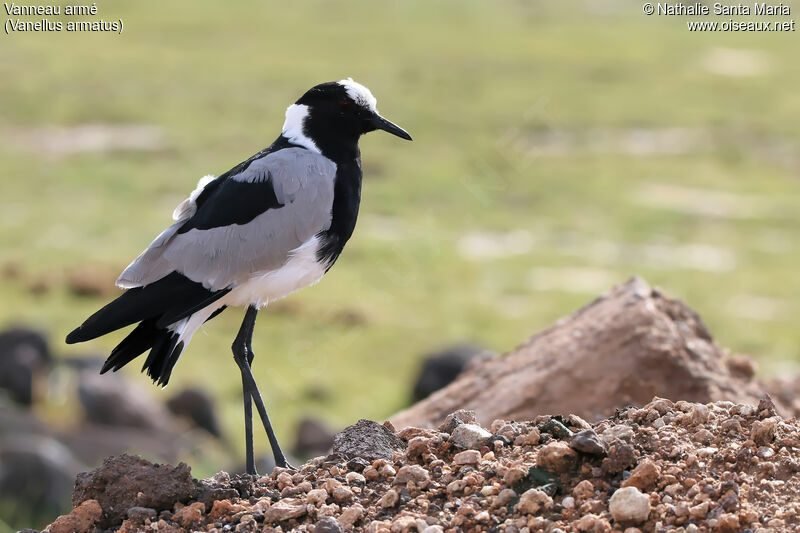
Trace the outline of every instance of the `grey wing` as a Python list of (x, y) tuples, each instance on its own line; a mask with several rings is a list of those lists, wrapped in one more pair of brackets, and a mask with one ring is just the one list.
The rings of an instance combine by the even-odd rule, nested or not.
[(244, 281), (253, 274), (277, 269), (285, 263), (291, 252), (330, 226), (336, 165), (321, 155), (299, 148), (288, 148), (267, 155), (254, 161), (241, 173), (218, 178), (205, 186), (214, 189), (205, 199), (202, 190), (179, 206), (175, 214), (180, 219), (164, 232), (123, 272), (117, 283), (124, 288), (146, 285), (176, 271), (212, 290), (228, 288)]

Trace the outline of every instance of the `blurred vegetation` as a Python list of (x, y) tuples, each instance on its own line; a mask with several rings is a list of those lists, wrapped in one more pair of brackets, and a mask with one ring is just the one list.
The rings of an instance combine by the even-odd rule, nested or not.
[[(688, 33), (683, 17), (644, 17), (638, 4), (619, 2), (424, 1), (332, 3), (210, 2), (175, 0), (161, 3), (100, 3), (100, 17), (125, 20), (124, 34), (29, 33), (3, 36), (0, 46), (0, 269), (0, 324), (24, 322), (48, 328), (57, 347), (66, 333), (114, 295), (78, 296), (68, 286), (76, 275), (112, 284), (116, 275), (171, 221), (170, 213), (204, 174), (223, 172), (268, 144), (278, 135), (286, 106), (313, 84), (350, 76), (373, 89), (383, 114), (413, 133), (413, 144), (377, 132), (363, 139), (364, 193), (359, 225), (343, 256), (322, 282), (261, 313), (255, 335), (255, 373), (282, 439), (288, 440), (298, 417), (311, 412), (341, 427), (361, 417), (381, 419), (406, 405), (421, 353), (450, 342), (470, 339), (502, 353), (628, 276), (637, 273), (698, 309), (721, 344), (756, 357), (767, 375), (800, 358), (798, 250), (800, 223), (800, 100), (796, 34)], [(243, 313), (230, 309), (198, 332), (171, 380), (173, 384), (206, 384), (221, 399), (226, 432), (242, 442), (240, 379), (229, 349)], [(36, 144), (39, 133), (87, 124), (153, 126), (164, 135), (163, 149), (55, 153)], [(57, 348), (64, 353), (109, 352), (124, 332), (83, 345)], [(139, 381), (137, 362), (124, 370)], [(70, 415), (49, 412), (54, 422)]]

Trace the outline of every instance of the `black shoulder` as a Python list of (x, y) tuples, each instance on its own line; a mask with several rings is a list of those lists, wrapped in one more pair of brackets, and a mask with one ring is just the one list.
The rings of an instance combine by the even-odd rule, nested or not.
[(278, 201), (270, 175), (260, 176), (256, 179), (237, 180), (236, 177), (246, 172), (254, 162), (282, 149), (297, 147), (281, 135), (273, 144), (244, 161), (218, 177), (206, 186), (195, 201), (197, 208), (195, 214), (177, 231), (184, 234), (192, 229), (204, 230), (236, 224), (242, 225), (247, 223), (260, 214), (270, 209), (282, 208), (284, 204)]

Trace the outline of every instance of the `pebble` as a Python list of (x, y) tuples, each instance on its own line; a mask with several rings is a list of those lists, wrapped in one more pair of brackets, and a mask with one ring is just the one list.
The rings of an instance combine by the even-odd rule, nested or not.
[(343, 485), (339, 485), (334, 488), (332, 492), (332, 495), (335, 501), (340, 504), (348, 502), (352, 499), (353, 495), (353, 491), (348, 487)]
[(550, 508), (553, 503), (552, 498), (542, 491), (535, 488), (532, 488), (523, 493), (520, 497), (520, 501), (516, 504), (515, 509), (523, 513), (530, 514), (537, 514), (540, 510)]
[(567, 496), (565, 497), (564, 497), (561, 503), (562, 507), (566, 509), (571, 509), (575, 507), (575, 498), (571, 496)]
[(156, 510), (151, 508), (145, 507), (131, 507), (127, 512), (127, 518), (134, 522), (139, 523), (143, 523), (147, 519), (154, 519), (157, 515)]
[(610, 444), (617, 440), (630, 441), (634, 435), (632, 428), (630, 426), (623, 424), (619, 424), (612, 426), (602, 432), (601, 437), (606, 443)]
[(346, 475), (346, 480), (348, 484), (364, 484), (366, 481), (365, 476), (357, 472), (350, 471)]
[(576, 465), (578, 456), (576, 452), (569, 447), (566, 443), (560, 441), (556, 441), (547, 444), (540, 449), (536, 456), (536, 461), (537, 465), (553, 473), (563, 473), (568, 471)]
[(479, 449), (488, 441), (492, 434), (475, 424), (460, 424), (451, 432), (450, 440), (458, 447), (465, 449)]
[(339, 518), (340, 523), (345, 527), (349, 528), (350, 527), (364, 516), (365, 512), (364, 507), (360, 504), (356, 504), (349, 507), (342, 512)]
[(459, 425), (466, 424), (473, 424), (477, 425), (477, 418), (474, 410), (461, 409), (447, 415), (443, 423), (439, 426), (439, 430), (446, 433), (452, 433)]
[(293, 518), (297, 518), (306, 514), (306, 505), (300, 500), (292, 498), (284, 498), (273, 504), (264, 514), (264, 520), (267, 522), (277, 522), (287, 520)]
[(570, 445), (574, 449), (585, 454), (602, 456), (606, 454), (608, 450), (608, 446), (597, 434), (593, 429), (585, 429), (575, 434), (572, 439)]
[(495, 498), (493, 503), (493, 507), (501, 507), (506, 505), (512, 501), (518, 494), (512, 489), (506, 488), (501, 491)]
[(396, 490), (392, 489), (384, 494), (378, 501), (378, 505), (383, 508), (390, 508), (396, 506), (399, 501), (399, 494)]
[(637, 488), (642, 491), (646, 491), (653, 486), (660, 475), (661, 471), (659, 467), (649, 458), (644, 458), (634, 469), (626, 480), (622, 483), (622, 487), (632, 486)]
[(430, 481), (430, 475), (426, 469), (418, 465), (405, 465), (398, 470), (393, 483), (395, 484), (404, 485), (411, 481), (419, 487), (425, 487)]
[(202, 521), (205, 510), (205, 505), (201, 502), (195, 502), (176, 511), (173, 515), (172, 519), (183, 527), (189, 529), (198, 524)]
[(769, 418), (765, 420), (757, 420), (752, 423), (751, 438), (756, 445), (763, 446), (771, 443), (774, 439), (777, 422), (774, 418)]
[(609, 509), (613, 517), (616, 522), (628, 522), (636, 524), (641, 523), (647, 520), (651, 509), (649, 496), (640, 492), (638, 488), (630, 486), (621, 488), (614, 492), (609, 502)]
[(318, 507), (326, 502), (328, 495), (328, 491), (322, 488), (314, 489), (308, 492), (306, 498), (308, 503)]
[(481, 458), (480, 452), (476, 450), (466, 450), (456, 454), (453, 458), (453, 463), (457, 465), (471, 465), (478, 464)]
[(97, 500), (90, 499), (84, 501), (74, 509), (69, 514), (60, 516), (47, 528), (52, 533), (74, 533), (80, 531), (90, 531), (98, 520), (100, 520), (103, 511)]
[(344, 531), (343, 527), (337, 519), (333, 517), (324, 517), (316, 522), (314, 529), (314, 533), (343, 533)]
[(572, 493), (575, 498), (579, 500), (585, 500), (591, 498), (594, 494), (595, 489), (593, 484), (588, 480), (583, 480), (575, 486)]

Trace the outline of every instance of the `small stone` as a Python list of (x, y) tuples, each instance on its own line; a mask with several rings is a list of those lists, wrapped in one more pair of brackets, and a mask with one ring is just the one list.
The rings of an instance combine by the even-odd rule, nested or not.
[(385, 478), (390, 478), (396, 476), (396, 470), (390, 464), (382, 465), (378, 471), (381, 476)]
[(572, 493), (575, 498), (579, 500), (587, 500), (594, 495), (595, 489), (591, 481), (587, 480), (583, 480), (575, 486)]
[(646, 491), (653, 486), (660, 475), (661, 471), (659, 466), (654, 463), (651, 459), (645, 458), (639, 463), (628, 478), (622, 483), (622, 487), (635, 487), (642, 491)]
[(332, 494), (333, 498), (336, 502), (340, 504), (348, 502), (353, 498), (353, 494), (352, 490), (348, 487), (343, 485), (339, 485), (333, 489)]
[(477, 425), (478, 423), (475, 411), (465, 409), (461, 409), (447, 415), (443, 423), (439, 426), (439, 430), (446, 433), (452, 433), (457, 426), (464, 424), (473, 424)]
[(223, 517), (232, 515), (245, 510), (244, 507), (238, 504), (234, 504), (228, 500), (215, 500), (208, 515), (209, 520), (216, 520)]
[(399, 501), (400, 497), (399, 493), (396, 490), (392, 489), (383, 494), (385, 495), (378, 500), (378, 505), (383, 508), (390, 508), (396, 506)]
[(430, 439), (423, 436), (419, 436), (409, 439), (406, 454), (411, 459), (415, 459), (424, 455), (430, 453)]
[(300, 517), (306, 514), (306, 506), (302, 501), (292, 498), (284, 498), (273, 504), (264, 514), (264, 519), (266, 523), (274, 522), (278, 522)]
[(87, 533), (93, 529), (95, 524), (100, 520), (103, 511), (97, 500), (90, 499), (84, 501), (68, 514), (59, 516), (47, 529), (51, 533)]
[(708, 444), (713, 441), (714, 436), (709, 430), (705, 429), (701, 429), (695, 433), (692, 437), (694, 441), (704, 444)]
[(576, 452), (569, 447), (565, 442), (556, 441), (547, 444), (539, 450), (536, 456), (536, 461), (537, 465), (553, 473), (564, 473), (570, 470), (576, 465), (578, 457)]
[(515, 491), (512, 489), (504, 489), (496, 496), (492, 505), (494, 507), (502, 507), (506, 505), (512, 501), (517, 495)]
[(722, 432), (736, 435), (741, 434), (742, 430), (741, 424), (736, 418), (731, 418), (726, 420), (721, 423), (720, 428)]
[(575, 498), (571, 496), (567, 496), (565, 497), (564, 497), (561, 503), (562, 507), (566, 509), (571, 509), (575, 507)]
[(592, 532), (600, 530), (603, 530), (598, 527), (598, 523), (601, 517), (591, 513), (583, 516), (574, 523), (575, 530), (579, 532)]
[(650, 503), (649, 496), (640, 492), (638, 488), (630, 486), (621, 488), (614, 492), (609, 502), (609, 509), (613, 517), (616, 522), (629, 522), (637, 524), (646, 521), (650, 512)]
[(617, 474), (627, 469), (636, 463), (636, 458), (633, 446), (627, 443), (618, 441), (611, 446), (608, 455), (601, 464), (601, 469), (604, 474)]
[(415, 517), (406, 515), (401, 515), (396, 517), (393, 521), (390, 529), (391, 533), (402, 533), (409, 532), (416, 528), (416, 521)]
[(777, 412), (776, 407), (772, 399), (768, 393), (764, 393), (764, 394), (761, 398), (757, 407), (757, 411), (760, 416), (764, 416), (769, 417), (775, 416)]
[(343, 533), (344, 529), (340, 523), (336, 518), (328, 516), (323, 518), (316, 522), (314, 529), (314, 533)]
[(366, 481), (365, 476), (357, 472), (351, 472), (353, 471), (347, 473), (345, 477), (348, 484), (364, 484)]
[(202, 521), (205, 510), (205, 505), (201, 502), (195, 502), (176, 511), (173, 515), (173, 520), (186, 529), (191, 529)]
[(691, 424), (694, 425), (704, 424), (708, 422), (709, 416), (709, 412), (707, 406), (703, 404), (693, 404), (691, 408), (690, 415)]
[(689, 513), (690, 517), (696, 520), (704, 519), (707, 516), (709, 508), (709, 501), (705, 501), (689, 508)]
[(146, 519), (154, 519), (157, 515), (156, 510), (151, 508), (145, 507), (132, 507), (128, 509), (127, 514), (128, 519), (135, 523), (143, 524)]
[(405, 465), (398, 470), (394, 480), (394, 484), (404, 485), (410, 482), (415, 483), (418, 487), (423, 488), (430, 482), (430, 473), (422, 467), (418, 465)]
[(363, 473), (365, 479), (372, 481), (377, 480), (380, 476), (380, 475), (377, 469), (370, 465), (364, 468)]
[(752, 423), (751, 438), (755, 443), (757, 445), (761, 446), (769, 444), (774, 440), (777, 422), (774, 418), (770, 418), (763, 420), (757, 420)]
[(522, 513), (531, 514), (537, 514), (540, 510), (550, 508), (553, 503), (552, 498), (542, 491), (534, 488), (528, 490), (520, 496), (520, 501), (516, 504), (515, 509)]
[(479, 451), (475, 450), (466, 450), (456, 454), (453, 458), (453, 463), (457, 465), (465, 465), (478, 464), (481, 458)]
[(356, 505), (351, 506), (344, 510), (339, 518), (340, 523), (345, 527), (348, 528), (352, 527), (355, 523), (363, 517), (365, 513), (365, 510), (363, 506), (359, 504), (354, 504)]
[(608, 450), (608, 446), (597, 434), (593, 429), (585, 429), (575, 434), (572, 439), (570, 445), (574, 449), (585, 454), (602, 456), (606, 454)]
[(421, 531), (421, 533), (444, 533), (444, 531), (442, 527), (438, 525), (430, 525)]
[(762, 459), (769, 459), (775, 455), (775, 451), (771, 447), (767, 446), (760, 446), (756, 454)]
[(487, 443), (492, 434), (475, 424), (460, 424), (451, 432), (450, 440), (458, 447), (465, 449), (478, 449), (482, 446)]
[(319, 489), (314, 489), (308, 492), (306, 497), (308, 503), (318, 507), (325, 503), (328, 497), (328, 492), (323, 488), (317, 488)]
[(630, 426), (623, 424), (619, 424), (612, 426), (602, 432), (601, 437), (606, 443), (611, 444), (617, 440), (630, 441), (634, 435), (632, 428)]

